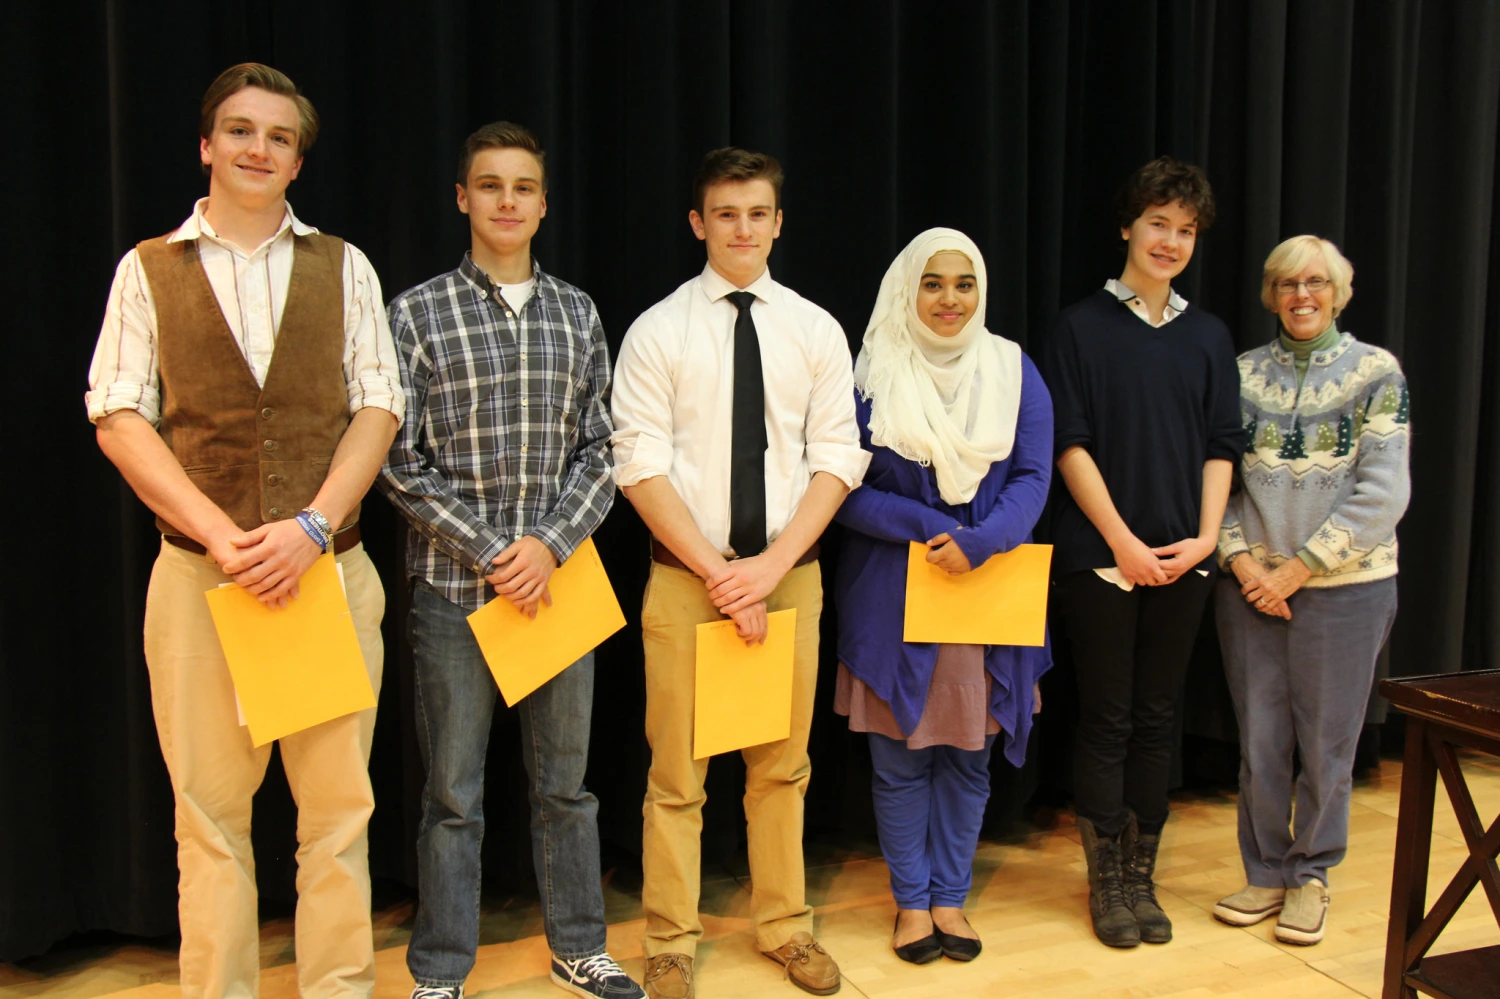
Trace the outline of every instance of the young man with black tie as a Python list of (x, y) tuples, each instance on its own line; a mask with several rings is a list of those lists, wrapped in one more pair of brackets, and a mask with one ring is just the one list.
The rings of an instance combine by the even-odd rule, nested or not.
[(696, 179), (689, 223), (708, 251), (706, 268), (636, 320), (624, 339), (615, 375), (613, 454), (616, 480), (653, 534), (651, 571), (642, 613), (647, 695), (646, 732), (652, 749), (643, 836), (646, 990), (651, 999), (691, 999), (694, 993), (693, 959), (703, 928), (698, 914), (701, 816), (707, 761), (692, 759), (696, 625), (730, 617), (746, 642), (764, 642), (769, 611), (797, 610), (791, 731), (788, 739), (745, 749), (749, 856), (757, 946), (807, 992), (829, 995), (840, 988), (839, 968), (813, 937), (812, 909), (806, 904), (802, 847), (803, 798), (810, 773), (807, 745), (815, 689), (822, 586), (817, 558), (819, 537), (848, 492), (859, 484), (869, 457), (860, 447), (855, 420), (851, 358), (843, 331), (830, 314), (770, 278), (766, 262), (781, 228), (781, 168), (773, 157), (732, 147), (708, 153)]

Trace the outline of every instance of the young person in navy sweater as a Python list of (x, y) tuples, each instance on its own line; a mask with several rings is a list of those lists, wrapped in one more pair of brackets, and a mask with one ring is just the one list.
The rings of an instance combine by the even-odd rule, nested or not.
[(1072, 645), (1080, 702), (1074, 785), (1078, 822), (1089, 868), (1091, 922), (1101, 942), (1118, 947), (1171, 940), (1171, 923), (1156, 901), (1152, 876), (1167, 803), (1174, 707), (1212, 582), (1217, 537), (1236, 461), (1244, 448), (1234, 344), (1223, 322), (1186, 302), (1170, 285), (1192, 259), (1197, 236), (1211, 225), (1214, 209), (1211, 188), (1200, 169), (1163, 156), (1139, 168), (1120, 192), (1116, 215), (1127, 258), (1121, 276), (1061, 313), (1044, 350), (1042, 369), (1054, 402), (1056, 463), (1064, 484), (1053, 520), (1054, 584), (1061, 625)]

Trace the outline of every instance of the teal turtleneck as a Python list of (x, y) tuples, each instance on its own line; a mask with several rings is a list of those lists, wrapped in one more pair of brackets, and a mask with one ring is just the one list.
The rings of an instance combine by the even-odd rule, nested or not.
[(1340, 335), (1335, 323), (1331, 325), (1317, 336), (1309, 340), (1298, 340), (1289, 335), (1283, 327), (1279, 331), (1280, 346), (1293, 355), (1299, 392), (1309, 366), (1311, 353), (1329, 350), (1338, 343)]

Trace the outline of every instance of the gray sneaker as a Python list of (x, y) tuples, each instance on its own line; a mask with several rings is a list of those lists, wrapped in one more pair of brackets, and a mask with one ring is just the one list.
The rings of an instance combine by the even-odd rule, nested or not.
[(1301, 945), (1312, 945), (1321, 941), (1325, 933), (1329, 896), (1325, 885), (1317, 879), (1313, 879), (1305, 884), (1287, 891), (1284, 906), (1275, 929), (1276, 938), (1284, 942)]
[(1287, 893), (1285, 888), (1269, 888), (1247, 885), (1239, 891), (1220, 900), (1213, 909), (1213, 915), (1221, 921), (1234, 926), (1249, 926), (1255, 924), (1282, 910)]

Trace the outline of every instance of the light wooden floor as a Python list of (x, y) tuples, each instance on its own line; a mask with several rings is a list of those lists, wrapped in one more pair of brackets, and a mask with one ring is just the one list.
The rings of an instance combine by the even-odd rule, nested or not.
[[(1177, 796), (1158, 868), (1160, 901), (1175, 923), (1174, 943), (1116, 952), (1095, 942), (1087, 924), (1084, 863), (1071, 820), (1021, 841), (980, 844), (968, 917), (986, 942), (983, 955), (969, 966), (945, 960), (919, 968), (899, 962), (887, 945), (894, 910), (883, 863), (860, 851), (808, 870), (808, 891), (818, 913), (818, 936), (844, 969), (843, 996), (900, 999), (977, 996), (1124, 997), (1268, 996), (1277, 999), (1379, 995), (1400, 778), (1399, 763), (1386, 762), (1377, 777), (1358, 782), (1353, 797), (1349, 859), (1334, 871), (1328, 935), (1319, 946), (1302, 948), (1278, 944), (1271, 933), (1274, 920), (1243, 930), (1222, 925), (1209, 916), (1215, 900), (1241, 886), (1233, 796)], [(175, 996), (175, 953), (141, 945), (72, 948), (18, 965), (0, 965), (0, 999), (45, 995), (63, 998), (168, 999)], [(699, 994), (704, 999), (802, 996), (771, 962), (756, 953), (747, 914), (748, 893), (733, 877), (704, 881), (706, 939), (698, 954)], [(535, 905), (515, 903), (487, 907), (477, 967), (467, 982), (468, 995), (552, 998), (564, 995), (547, 981), (547, 951)], [(376, 913), (377, 997), (405, 997), (412, 986), (404, 961), (412, 907), (405, 905)], [(264, 924), (262, 994), (267, 999), (296, 997), (290, 921), (278, 920)], [(641, 974), (639, 897), (609, 888), (609, 949), (635, 977)], [(1481, 891), (1474, 893), (1434, 949), (1434, 953), (1500, 943), (1500, 932)], [(1429, 901), (1435, 898), (1467, 853), (1444, 792), (1439, 791)], [(1474, 756), (1464, 762), (1482, 819), (1500, 814), (1500, 761)]]

